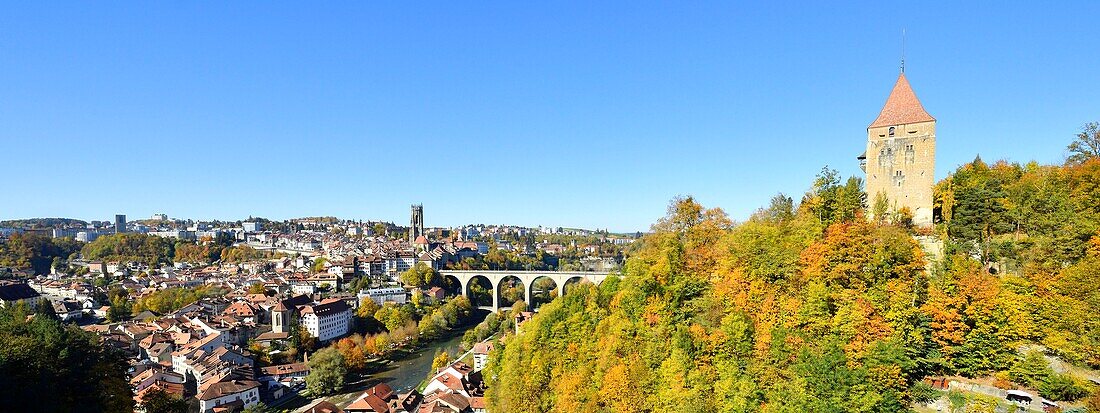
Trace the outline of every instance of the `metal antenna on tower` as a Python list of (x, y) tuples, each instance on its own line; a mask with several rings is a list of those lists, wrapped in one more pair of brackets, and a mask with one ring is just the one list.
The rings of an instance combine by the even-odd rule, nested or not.
[(905, 67), (905, 54), (906, 32), (905, 28), (903, 28), (902, 32), (902, 36), (901, 59), (901, 65), (900, 67), (901, 73), (904, 73)]

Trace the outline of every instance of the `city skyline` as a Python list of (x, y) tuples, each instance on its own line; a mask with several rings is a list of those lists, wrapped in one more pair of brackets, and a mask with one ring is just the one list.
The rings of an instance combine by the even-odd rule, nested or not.
[[(438, 4), (421, 14), (372, 4), (337, 12), (320, 8), (301, 10), (232, 5), (214, 7), (160, 6), (139, 10), (112, 10), (76, 5), (60, 11), (36, 5), (9, 6), (0, 22), (14, 34), (0, 40), (0, 88), (7, 96), (0, 108), (0, 145), (12, 170), (36, 170), (9, 189), (17, 200), (5, 208), (0, 219), (51, 217), (106, 220), (118, 213), (143, 218), (159, 212), (196, 219), (319, 216), (404, 222), (410, 203), (425, 203), (427, 226), (451, 227), (471, 223), (600, 228), (618, 232), (646, 231), (676, 195), (690, 195), (741, 220), (779, 191), (798, 199), (825, 164), (846, 176), (863, 176), (855, 159), (864, 149), (866, 127), (880, 110), (899, 70), (902, 28), (907, 31), (906, 74), (938, 124), (936, 180), (974, 157), (1059, 164), (1073, 135), (1100, 112), (1097, 99), (1084, 91), (1100, 89), (1100, 80), (1091, 71), (1100, 57), (1078, 53), (1100, 36), (1098, 27), (1073, 22), (1098, 10), (1096, 4), (1080, 2), (1054, 11), (1034, 5), (1007, 10), (944, 3), (939, 5), (720, 6), (704, 5), (624, 11), (622, 5), (550, 6), (475, 6)], [(876, 23), (891, 15), (906, 15), (909, 21)]]

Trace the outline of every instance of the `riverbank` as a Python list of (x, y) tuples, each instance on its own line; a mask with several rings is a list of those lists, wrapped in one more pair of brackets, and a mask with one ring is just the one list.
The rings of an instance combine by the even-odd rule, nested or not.
[(399, 355), (395, 352), (385, 359), (375, 361), (373, 365), (369, 367), (366, 375), (374, 379), (374, 383), (383, 382), (389, 384), (397, 393), (404, 393), (415, 389), (431, 371), (432, 362), (437, 354), (444, 352), (454, 355), (459, 353), (462, 338), (466, 331), (475, 327), (478, 323), (473, 323), (457, 329), (449, 331), (446, 335), (429, 343), (420, 345), (415, 349), (401, 351)]
[(445, 351), (453, 355), (459, 354), (462, 338), (465, 332), (476, 327), (490, 312), (482, 310), (475, 310), (475, 314), (465, 323), (449, 330), (439, 338), (426, 342), (419, 343), (415, 348), (395, 350), (386, 357), (369, 360), (364, 373), (349, 376), (344, 387), (339, 393), (311, 400), (301, 397), (282, 404), (279, 408), (297, 411), (322, 400), (326, 400), (342, 408), (354, 401), (362, 392), (379, 383), (386, 383), (398, 393), (405, 393), (415, 389), (421, 384), (431, 371), (432, 363), (436, 354)]

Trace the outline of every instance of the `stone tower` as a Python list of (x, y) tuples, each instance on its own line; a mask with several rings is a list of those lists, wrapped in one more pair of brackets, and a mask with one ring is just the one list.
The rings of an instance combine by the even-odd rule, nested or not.
[(920, 227), (931, 227), (933, 222), (933, 196), (935, 153), (935, 134), (936, 120), (926, 112), (902, 71), (878, 117), (867, 128), (867, 141), (866, 152), (859, 158), (861, 167), (866, 174), (865, 187), (872, 216), (875, 202), (880, 193), (885, 195), (891, 213), (906, 208), (912, 213), (914, 224)]
[(423, 209), (422, 204), (416, 204), (411, 206), (411, 214), (409, 234), (409, 242), (410, 244), (414, 243), (419, 236), (424, 234)]

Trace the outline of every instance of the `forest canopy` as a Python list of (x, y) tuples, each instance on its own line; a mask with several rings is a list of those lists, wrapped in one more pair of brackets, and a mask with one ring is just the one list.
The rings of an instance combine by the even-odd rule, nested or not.
[(866, 220), (867, 198), (857, 177), (843, 182), (826, 168), (799, 204), (781, 194), (743, 223), (733, 223), (721, 209), (704, 207), (691, 198), (677, 198), (624, 266), (621, 279), (613, 277), (599, 286), (582, 285), (543, 307), (518, 335), (505, 339), (490, 356), (488, 401), (491, 411), (697, 412), (854, 411), (908, 411), (913, 402), (928, 400), (931, 389), (921, 381), (929, 376), (991, 377), (999, 383), (1035, 389), (1044, 397), (1060, 401), (1083, 397), (1090, 385), (1072, 377), (1036, 367), (1035, 355), (1017, 350), (1026, 346), (1084, 367), (1100, 368), (1100, 219), (1100, 159), (1093, 157), (1058, 166), (999, 162), (989, 165), (978, 159), (959, 168), (936, 186), (937, 226), (930, 231), (919, 231), (898, 216), (873, 222)]
[(30, 315), (27, 306), (21, 302), (16, 305), (0, 309), (0, 384), (6, 389), (0, 399), (5, 407), (33, 406), (33, 411), (48, 412), (107, 412), (126, 413), (134, 411), (133, 395), (126, 372), (129, 367), (124, 358), (111, 347), (103, 345), (94, 334), (82, 331), (77, 326), (64, 324), (42, 313)]

